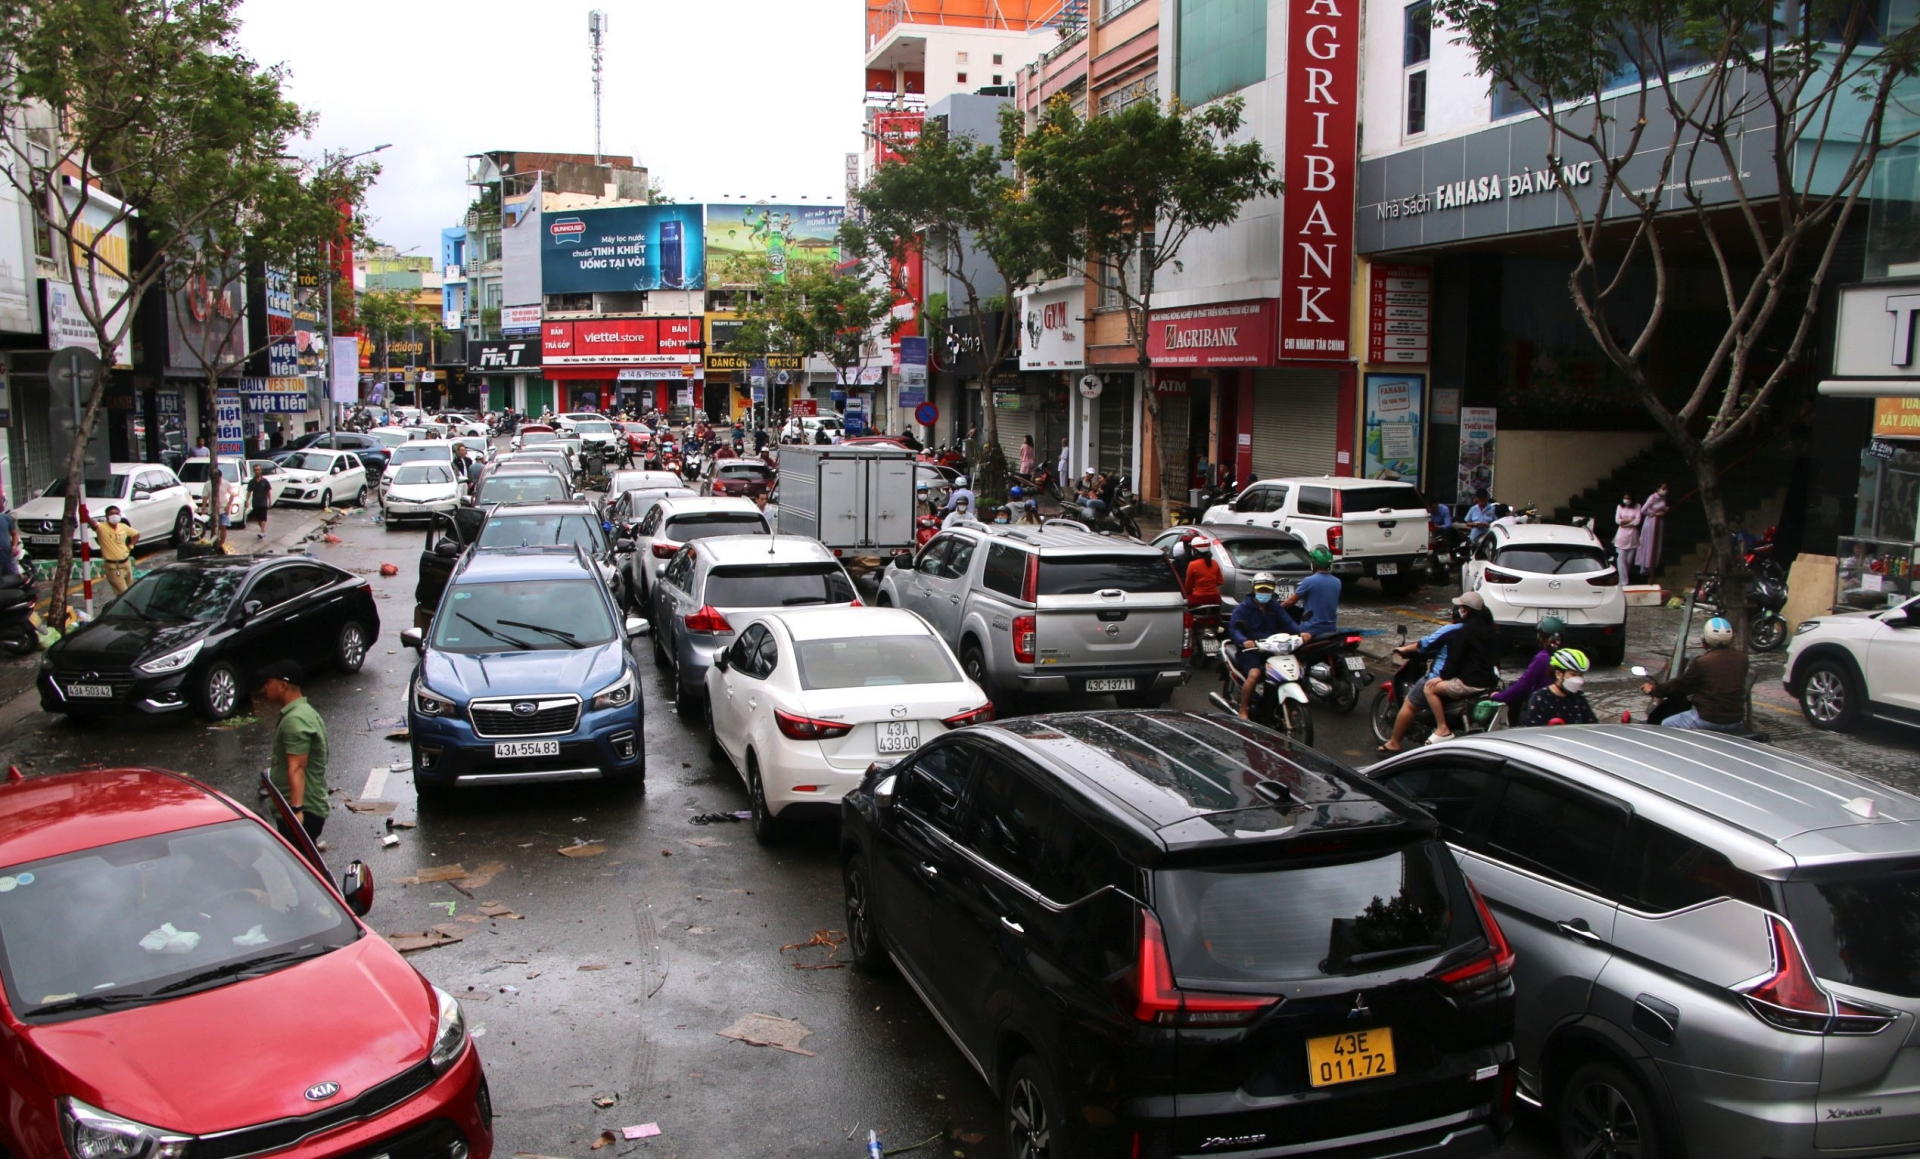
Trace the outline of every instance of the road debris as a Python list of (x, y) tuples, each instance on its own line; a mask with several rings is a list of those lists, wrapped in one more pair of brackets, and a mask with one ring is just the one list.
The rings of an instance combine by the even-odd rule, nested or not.
[(596, 963), (578, 965), (577, 970), (581, 972), (600, 971), (608, 969), (608, 965)]
[(384, 577), (393, 577), (399, 575), (399, 570), (398, 566), (392, 563), (381, 563), (379, 569), (379, 574)]
[(467, 931), (451, 925), (439, 925), (423, 931), (388, 934), (388, 940), (395, 950), (405, 954), (433, 948), (461, 941), (467, 936)]
[(397, 802), (377, 800), (350, 800), (344, 803), (348, 809), (357, 814), (387, 815), (392, 813), (397, 807)]
[[(813, 937), (806, 942), (783, 945), (779, 951), (784, 955), (787, 951), (814, 947), (824, 947), (828, 949), (828, 959), (832, 959), (837, 951), (837, 947), (846, 942), (846, 934), (842, 931), (827, 929), (815, 930)], [(845, 968), (846, 962), (829, 961), (814, 963), (794, 962), (795, 969), (813, 970)]]
[(618, 1096), (609, 1096), (597, 1095), (592, 1097), (591, 1101), (593, 1105), (599, 1108), (609, 1108), (615, 1105)]
[(390, 848), (397, 847), (400, 843), (399, 837), (393, 834), (389, 833), (382, 836), (380, 840), (380, 845), (384, 848)]
[(657, 1123), (646, 1123), (622, 1128), (622, 1138), (632, 1140), (661, 1135), (661, 1131)]
[(697, 837), (689, 839), (684, 839), (686, 844), (700, 848), (711, 848), (723, 846), (729, 843), (713, 837)]
[(802, 1056), (815, 1057), (814, 1052), (803, 1049), (797, 1044), (813, 1032), (797, 1020), (780, 1018), (774, 1015), (755, 1012), (743, 1016), (727, 1027), (716, 1032), (718, 1036), (755, 1046), (772, 1047)]
[(420, 884), (447, 881), (467, 877), (467, 872), (459, 863), (447, 866), (428, 867), (417, 871), (415, 875), (395, 879), (399, 884)]
[(752, 812), (746, 810), (729, 813), (711, 813), (699, 815), (689, 818), (689, 823), (696, 825), (706, 825), (720, 823), (731, 823), (749, 820)]
[(591, 1145), (590, 1149), (595, 1150), (614, 1144), (617, 1140), (617, 1136), (610, 1130), (603, 1130), (598, 1137)]
[(523, 917), (498, 901), (487, 901), (480, 904), (480, 913), (487, 917), (502, 920), (522, 920)]
[(573, 858), (580, 858), (598, 856), (606, 853), (606, 848), (603, 844), (581, 842), (573, 845), (562, 847), (556, 851), (561, 855)]

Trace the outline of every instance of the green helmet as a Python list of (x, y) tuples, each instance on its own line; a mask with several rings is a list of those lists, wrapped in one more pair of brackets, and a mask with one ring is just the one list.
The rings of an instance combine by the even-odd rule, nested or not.
[(1587, 672), (1590, 666), (1589, 660), (1585, 653), (1579, 649), (1563, 648), (1554, 652), (1550, 659), (1551, 668), (1580, 673)]
[(1308, 555), (1314, 567), (1320, 569), (1326, 569), (1331, 567), (1334, 558), (1328, 549), (1323, 547), (1313, 549)]
[(1564, 635), (1565, 625), (1561, 617), (1549, 615), (1544, 617), (1539, 621), (1537, 629), (1540, 636), (1544, 638), (1558, 638)]

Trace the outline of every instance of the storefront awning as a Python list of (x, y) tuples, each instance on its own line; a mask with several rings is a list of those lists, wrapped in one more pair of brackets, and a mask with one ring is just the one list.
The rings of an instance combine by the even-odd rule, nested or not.
[(1818, 393), (1824, 396), (1863, 398), (1896, 398), (1901, 397), (1920, 398), (1920, 378), (1910, 379), (1830, 379), (1819, 382)]

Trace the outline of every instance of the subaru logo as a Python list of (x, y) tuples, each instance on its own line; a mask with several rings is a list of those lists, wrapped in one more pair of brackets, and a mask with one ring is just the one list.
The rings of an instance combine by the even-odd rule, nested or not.
[(529, 717), (537, 712), (537, 704), (533, 702), (515, 702), (511, 707), (512, 714), (519, 717)]
[(318, 1102), (328, 1100), (340, 1092), (340, 1083), (329, 1081), (315, 1084), (304, 1091), (303, 1096), (307, 1101)]

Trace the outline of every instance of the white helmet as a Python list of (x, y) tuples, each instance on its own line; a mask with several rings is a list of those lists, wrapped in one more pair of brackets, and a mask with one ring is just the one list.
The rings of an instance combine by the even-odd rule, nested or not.
[(963, 474), (956, 477), (953, 486), (960, 488), (966, 488), (969, 484), (969, 477)]
[(1731, 623), (1724, 617), (1716, 616), (1708, 620), (1702, 631), (1702, 641), (1709, 648), (1729, 646), (1733, 640), (1733, 631)]

